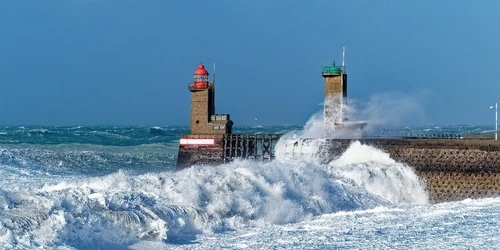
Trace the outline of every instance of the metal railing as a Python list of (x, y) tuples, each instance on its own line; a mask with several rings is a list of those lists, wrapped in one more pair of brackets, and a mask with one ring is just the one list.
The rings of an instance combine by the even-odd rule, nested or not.
[(277, 134), (229, 134), (224, 136), (224, 162), (229, 162), (236, 158), (263, 160), (272, 160), (275, 156), (274, 152), (274, 148), (281, 135)]

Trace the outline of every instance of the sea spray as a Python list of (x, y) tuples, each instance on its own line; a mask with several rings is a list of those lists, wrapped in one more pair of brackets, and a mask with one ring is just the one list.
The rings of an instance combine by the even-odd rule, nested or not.
[[(305, 164), (329, 164), (324, 167), (330, 169), (335, 176), (349, 179), (368, 192), (391, 202), (402, 203), (413, 203), (420, 204), (428, 202), (428, 197), (419, 178), (410, 167), (395, 161), (386, 153), (371, 146), (363, 145), (358, 141), (353, 140), (349, 147), (345, 149), (346, 139), (361, 138), (362, 130), (336, 129), (337, 124), (333, 122), (340, 118), (348, 120), (356, 116), (357, 111), (355, 105), (339, 104), (338, 96), (331, 100), (326, 100), (324, 113), (316, 113), (309, 119), (301, 131), (292, 131), (282, 136), (275, 147), (276, 159), (281, 162), (301, 162)], [(384, 124), (384, 120), (391, 119), (395, 121), (403, 116), (405, 110), (411, 110), (418, 109), (414, 98), (410, 98), (403, 95), (393, 93), (392, 95), (374, 96), (368, 106), (373, 110), (378, 110), (385, 105), (401, 103), (406, 105), (401, 105), (396, 108), (383, 110), (390, 118), (377, 113), (377, 117), (369, 116), (370, 120), (376, 120), (375, 125)], [(335, 102), (339, 105), (331, 105)]]
[(358, 185), (362, 187), (367, 191), (371, 193), (395, 203), (400, 203), (423, 204), (428, 203), (428, 195), (425, 191), (423, 183), (411, 168), (390, 158), (389, 154), (368, 145), (362, 145), (359, 141), (355, 141), (351, 145), (340, 157), (329, 164), (330, 170), (339, 175), (353, 180)]
[[(24, 193), (15, 200), (8, 198), (14, 194), (10, 191), (3, 190), (5, 196), (0, 224), (7, 242), (25, 242), (20, 245), (30, 246), (57, 244), (71, 244), (83, 247), (92, 247), (95, 242), (125, 245), (130, 244), (140, 239), (149, 239), (170, 241), (184, 241), (200, 233), (217, 232), (248, 227), (258, 227), (264, 224), (277, 224), (294, 223), (310, 219), (313, 216), (335, 212), (371, 208), (385, 203), (352, 183), (338, 178), (322, 165), (281, 163), (277, 161), (264, 164), (252, 161), (237, 161), (217, 167), (197, 166), (178, 172), (154, 173), (135, 175), (123, 171), (102, 177), (69, 182), (64, 181), (37, 187), (27, 188)], [(47, 242), (46, 235), (59, 242)], [(32, 200), (37, 200), (40, 206), (33, 206)], [(30, 216), (25, 215), (22, 211), (30, 211)], [(19, 221), (18, 217), (27, 218)]]
[(327, 163), (332, 160), (332, 152), (329, 151), (329, 140), (320, 138), (314, 139), (293, 139), (281, 138), (275, 146), (275, 152), (276, 160), (282, 162), (288, 162), (317, 163), (315, 164)]
[(422, 105), (429, 94), (425, 92), (412, 95), (407, 94), (396, 91), (391, 91), (393, 92), (379, 93), (371, 96), (369, 101), (365, 102), (354, 101), (350, 102), (352, 106), (357, 106), (355, 109), (356, 113), (354, 118), (361, 119), (368, 121), (368, 125), (367, 129), (371, 131), (382, 126), (385, 127), (395, 128), (404, 124), (417, 124), (425, 120), (425, 113)]
[(365, 133), (363, 129), (365, 123), (363, 122), (344, 121), (336, 123), (331, 122), (327, 123), (324, 120), (324, 114), (319, 112), (315, 114), (307, 121), (302, 130), (298, 130), (290, 131), (284, 134), (281, 138), (286, 139), (308, 139), (313, 138), (320, 139), (329, 139), (333, 138), (340, 139), (358, 139), (362, 138)]
[[(177, 186), (171, 186), (173, 192), (168, 192), (169, 195), (176, 195), (170, 199), (181, 201), (186, 205), (201, 207), (209, 214), (224, 217), (237, 217), (245, 225), (252, 222), (281, 224), (300, 221), (310, 216), (342, 210), (356, 209), (377, 204), (372, 197), (346, 183), (338, 182), (328, 173), (326, 168), (315, 165), (281, 163), (277, 161), (263, 164), (255, 161), (236, 161), (229, 164), (213, 168), (202, 166), (195, 167), (178, 172)], [(345, 192), (353, 194), (350, 196), (343, 196)], [(184, 194), (188, 189), (190, 193)]]
[(421, 104), (426, 97), (428, 93), (422, 93), (418, 95), (409, 95), (396, 91), (391, 92), (375, 94), (369, 100), (365, 102), (350, 98), (348, 99), (338, 95), (327, 97), (322, 104), (322, 110), (312, 115), (301, 130), (291, 131), (285, 134), (283, 138), (303, 139), (308, 138), (316, 138), (359, 139), (368, 134), (372, 134), (381, 129), (394, 128), (400, 127), (404, 124), (421, 123), (425, 117)]
[(328, 168), (332, 175), (338, 178), (345, 178), (351, 180), (366, 191), (390, 202), (420, 204), (428, 202), (428, 196), (420, 180), (411, 168), (402, 163), (397, 162), (390, 158), (389, 154), (382, 151), (371, 146), (363, 145), (358, 141), (354, 141), (342, 154), (337, 155), (333, 152), (329, 152), (330, 149), (329, 144), (335, 142), (330, 139), (300, 139), (296, 140), (290, 139), (285, 139), (279, 141), (275, 148), (277, 161), (286, 162), (301, 162), (304, 164), (322, 165), (324, 168)]

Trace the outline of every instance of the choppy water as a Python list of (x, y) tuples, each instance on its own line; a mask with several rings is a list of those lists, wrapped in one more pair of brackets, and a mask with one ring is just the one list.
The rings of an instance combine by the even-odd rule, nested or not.
[[(372, 249), (416, 248), (421, 249), (500, 248), (500, 239), (495, 234), (500, 228), (500, 198), (479, 199), (437, 204), (430, 204), (419, 180), (410, 167), (395, 161), (382, 151), (356, 142), (341, 156), (327, 164), (315, 158), (290, 157), (283, 148), (284, 140), (276, 146), (277, 159), (272, 162), (238, 161), (215, 167), (196, 166), (179, 172), (174, 171), (180, 134), (188, 132), (186, 127), (92, 127), (80, 126), (76, 127), (0, 127), (0, 232), (0, 248), (5, 249), (166, 249), (177, 248), (200, 249), (235, 248), (266, 249), (272, 248), (303, 249), (367, 248)], [(475, 126), (421, 126), (416, 127), (375, 131), (380, 134), (429, 133), (490, 133), (492, 128)], [(252, 133), (284, 133), (302, 128), (292, 126), (236, 128), (235, 132)]]

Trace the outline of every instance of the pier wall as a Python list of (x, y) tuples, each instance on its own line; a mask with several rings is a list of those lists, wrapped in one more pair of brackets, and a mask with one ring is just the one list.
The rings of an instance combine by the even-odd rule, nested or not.
[[(188, 136), (181, 136), (181, 142), (179, 148), (177, 160), (177, 165), (176, 169), (179, 170), (199, 164), (208, 165), (218, 165), (224, 163), (223, 156), (224, 158), (224, 140), (222, 136), (215, 136), (190, 135)], [(183, 144), (182, 141), (184, 139), (192, 140), (203, 139), (213, 139), (214, 144)]]
[(476, 198), (500, 195), (500, 143), (493, 140), (463, 140), (419, 139), (408, 140), (383, 140), (367, 141), (366, 144), (371, 144), (389, 153), (392, 158), (400, 162), (404, 162), (415, 170), (417, 174), (425, 183), (431, 201), (438, 202), (460, 200), (467, 198)]
[[(492, 140), (456, 139), (415, 139), (364, 139), (358, 140), (363, 144), (375, 147), (389, 154), (391, 158), (412, 167), (423, 182), (432, 202), (440, 202), (500, 195), (500, 142)], [(318, 149), (323, 158), (329, 161), (342, 154), (354, 140), (342, 139), (325, 139)], [(304, 139), (301, 143), (305, 143), (318, 139)], [(287, 152), (293, 152), (293, 149), (287, 149)]]
[[(404, 163), (413, 168), (425, 185), (432, 202), (440, 202), (500, 195), (500, 142), (492, 140), (464, 139), (415, 139), (365, 139), (357, 140), (363, 144), (372, 146), (387, 152), (393, 160)], [(243, 154), (236, 154), (230, 152), (238, 152), (238, 148), (249, 143), (237, 136), (239, 140), (237, 144), (233, 139), (217, 138), (214, 145), (181, 145), (179, 149), (178, 162), (178, 170), (195, 164), (218, 165), (236, 158), (245, 158)], [(325, 161), (329, 161), (341, 155), (350, 145), (355, 140), (347, 139), (301, 139), (296, 142), (287, 144), (286, 152), (291, 154), (300, 153), (299, 144), (321, 140), (320, 146), (317, 151)], [(254, 154), (254, 159), (261, 159)]]
[[(274, 147), (281, 136), (275, 134), (229, 134), (225, 135), (182, 135), (177, 160), (177, 171), (193, 165), (217, 165), (232, 161), (238, 158), (242, 159), (261, 160), (270, 160), (274, 159)], [(206, 144), (205, 139), (213, 140), (214, 143)], [(196, 144), (202, 140), (203, 144)], [(184, 144), (182, 140), (186, 140)]]

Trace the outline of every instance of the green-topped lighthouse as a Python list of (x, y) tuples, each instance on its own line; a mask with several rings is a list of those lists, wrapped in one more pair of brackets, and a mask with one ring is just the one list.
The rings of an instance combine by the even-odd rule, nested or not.
[(347, 94), (347, 75), (345, 71), (345, 66), (337, 66), (334, 62), (331, 66), (322, 66), (322, 75), (325, 79), (325, 89), (324, 110), (324, 114), (325, 124), (327, 128), (333, 128), (336, 122), (337, 123), (345, 121), (345, 109)]
[(347, 76), (344, 58), (345, 56), (345, 48), (343, 48), (342, 55), (342, 65), (338, 66), (335, 62), (328, 66), (323, 66), (321, 74), (325, 79), (324, 119), (325, 127), (325, 134), (340, 138), (355, 138), (362, 137), (365, 133), (365, 128), (367, 124), (364, 122), (348, 121), (347, 106)]

